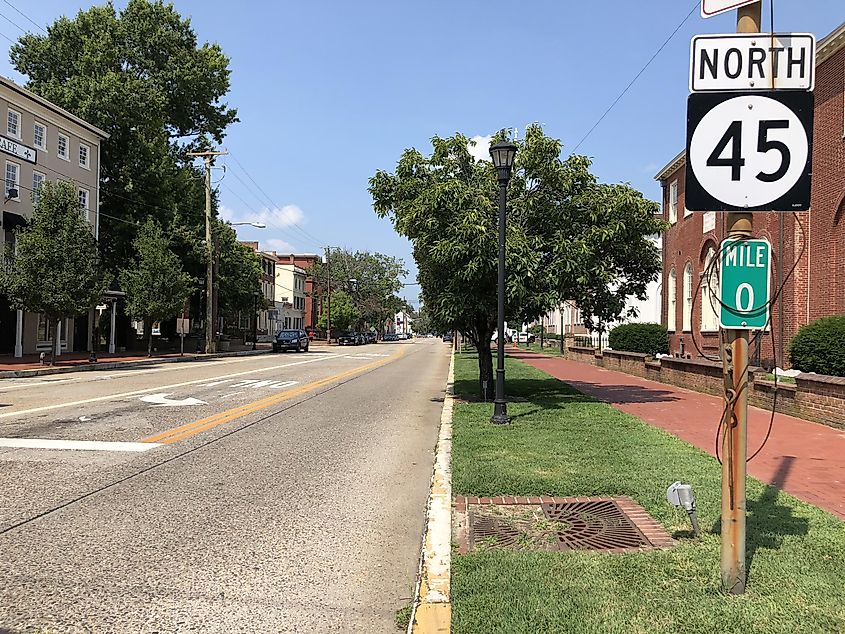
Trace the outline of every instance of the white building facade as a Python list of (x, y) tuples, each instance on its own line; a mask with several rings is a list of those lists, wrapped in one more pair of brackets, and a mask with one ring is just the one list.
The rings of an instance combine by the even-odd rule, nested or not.
[(305, 290), (306, 278), (305, 270), (293, 264), (282, 264), (277, 262), (275, 266), (275, 294), (276, 324), (278, 329), (305, 329), (305, 314), (306, 294)]

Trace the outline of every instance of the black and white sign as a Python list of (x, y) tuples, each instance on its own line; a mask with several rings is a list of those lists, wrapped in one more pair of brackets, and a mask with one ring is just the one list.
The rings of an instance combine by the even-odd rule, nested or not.
[(700, 35), (693, 37), (691, 45), (690, 92), (794, 90), (814, 90), (816, 41), (811, 33), (782, 34), (744, 34)]
[(813, 94), (809, 92), (774, 92), (756, 94), (740, 93), (693, 93), (688, 100), (687, 151), (685, 207), (693, 211), (803, 211), (809, 209), (812, 166)]
[(0, 137), (0, 151), (11, 155), (31, 163), (36, 164), (37, 162), (37, 150), (29, 147), (5, 137)]
[(704, 18), (712, 17), (721, 13), (737, 9), (742, 6), (757, 2), (760, 0), (702, 0), (701, 5), (701, 16)]

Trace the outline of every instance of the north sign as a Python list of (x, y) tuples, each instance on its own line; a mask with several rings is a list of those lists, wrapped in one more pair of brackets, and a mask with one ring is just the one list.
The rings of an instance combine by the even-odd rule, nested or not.
[(729, 11), (734, 10), (746, 5), (753, 4), (761, 0), (702, 0), (701, 5), (701, 17), (708, 18)]
[(816, 40), (811, 33), (783, 33), (778, 34), (742, 34), (700, 35), (693, 37), (691, 44), (690, 92), (793, 90), (814, 90)]
[(688, 100), (687, 147), (685, 206), (692, 211), (804, 211), (809, 209), (812, 167), (813, 93), (804, 91), (775, 91), (764, 93), (692, 93)]
[(771, 286), (771, 245), (766, 239), (742, 239), (730, 238), (722, 242), (720, 251), (719, 314), (720, 327), (727, 329), (767, 330), (769, 325), (769, 306)]

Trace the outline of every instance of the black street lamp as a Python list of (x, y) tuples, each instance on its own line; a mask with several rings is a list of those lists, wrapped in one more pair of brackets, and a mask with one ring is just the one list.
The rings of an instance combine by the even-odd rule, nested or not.
[(494, 408), (494, 413), (491, 419), (492, 424), (505, 424), (509, 423), (504, 387), (505, 368), (504, 363), (504, 327), (505, 305), (505, 267), (506, 213), (507, 186), (510, 179), (517, 146), (507, 142), (500, 142), (490, 147), (490, 153), (494, 167), (496, 168), (499, 187), (499, 234), (498, 279), (497, 363)]

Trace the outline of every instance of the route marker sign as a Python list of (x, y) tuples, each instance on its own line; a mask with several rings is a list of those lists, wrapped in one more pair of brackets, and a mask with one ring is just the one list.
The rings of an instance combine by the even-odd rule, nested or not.
[(816, 38), (810, 33), (780, 33), (776, 34), (741, 34), (697, 35), (692, 38), (690, 61), (690, 92), (790, 90), (813, 90), (814, 86), (816, 58)]
[(685, 205), (690, 211), (804, 211), (810, 208), (814, 94), (807, 91), (771, 91), (763, 93), (726, 92), (714, 93), (693, 93), (688, 98), (687, 151)]
[(749, 5), (760, 0), (702, 0), (701, 5), (701, 17), (708, 18), (729, 11), (737, 9), (742, 6)]
[(720, 251), (719, 314), (720, 327), (727, 329), (769, 330), (769, 306), (771, 287), (771, 246), (767, 239), (746, 239), (728, 238), (722, 242)]

